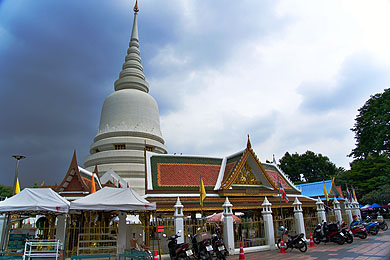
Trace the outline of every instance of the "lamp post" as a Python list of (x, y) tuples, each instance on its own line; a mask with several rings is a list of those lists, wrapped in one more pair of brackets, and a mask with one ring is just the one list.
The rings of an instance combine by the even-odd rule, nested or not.
[[(8, 236), (7, 235), (9, 231), (9, 227), (11, 214), (8, 214), (7, 218), (4, 224), (1, 236), (1, 246), (0, 248), (1, 250), (5, 250), (8, 240)], [(17, 180), (18, 176), (18, 172), (19, 164), (20, 160), (26, 158), (25, 156), (21, 155), (13, 155), (12, 157), (16, 159), (17, 160), (16, 165), (14, 180), (13, 186), (13, 190), (12, 194), (15, 195), (16, 185)]]
[(14, 156), (11, 156), (17, 160), (16, 165), (14, 180), (13, 187), (13, 195), (15, 195), (16, 186), (18, 175), (18, 169), (20, 160), (26, 158), (25, 156), (21, 155), (12, 155)]

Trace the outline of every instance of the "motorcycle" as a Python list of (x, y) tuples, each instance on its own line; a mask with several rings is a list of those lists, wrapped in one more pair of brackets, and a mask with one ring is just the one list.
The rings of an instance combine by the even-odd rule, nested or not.
[(194, 251), (194, 255), (197, 259), (202, 260), (203, 260), (207, 259), (212, 260), (213, 254), (213, 247), (211, 241), (211, 237), (209, 233), (207, 232), (203, 232), (194, 235), (191, 240), (192, 240), (192, 247)]
[[(307, 244), (304, 238), (304, 234), (303, 233), (296, 235), (292, 235), (292, 236), (288, 234), (288, 230), (282, 226), (281, 225), (280, 230), (282, 233), (282, 235), (280, 236), (287, 235), (287, 240), (285, 243), (285, 248), (286, 250), (290, 248), (291, 250), (295, 248), (302, 252), (306, 252), (307, 250)], [(281, 240), (280, 238), (277, 242), (277, 245), (280, 250), (281, 244)]]
[(370, 217), (367, 217), (365, 221), (361, 222), (361, 223), (365, 228), (369, 234), (376, 235), (378, 234), (379, 230), (379, 222), (377, 221), (372, 221)]
[(337, 243), (341, 245), (345, 243), (346, 239), (345, 235), (339, 229), (335, 223), (332, 223), (328, 225), (325, 221), (323, 224), (318, 224), (314, 232), (313, 233), (313, 239), (314, 243), (319, 244), (320, 242), (324, 242), (326, 243), (330, 241)]
[(351, 231), (355, 237), (359, 237), (359, 238), (363, 239), (367, 238), (368, 234), (367, 231), (362, 225), (358, 224), (353, 226), (352, 223), (350, 227)]
[(346, 239), (344, 240), (348, 243), (351, 244), (353, 241), (353, 234), (351, 230), (352, 229), (347, 228), (347, 223), (343, 221), (342, 221), (341, 225), (340, 228), (341, 226), (341, 231), (344, 235)]
[(213, 234), (212, 239), (212, 245), (213, 249), (216, 254), (217, 259), (227, 260), (226, 259), (227, 254), (228, 256), (228, 252), (223, 241), (220, 237), (220, 232), (221, 232), (220, 228), (217, 228), (215, 234)]
[[(189, 244), (187, 243), (182, 243), (178, 244), (177, 242), (177, 238), (180, 237), (178, 234), (177, 234), (170, 236), (168, 239), (169, 242), (168, 245), (169, 250), (170, 258), (175, 260), (180, 259), (184, 259), (188, 260), (193, 254), (192, 250), (189, 248)], [(166, 234), (163, 234), (164, 237), (166, 237)], [(181, 231), (177, 232), (180, 233), (180, 232)]]

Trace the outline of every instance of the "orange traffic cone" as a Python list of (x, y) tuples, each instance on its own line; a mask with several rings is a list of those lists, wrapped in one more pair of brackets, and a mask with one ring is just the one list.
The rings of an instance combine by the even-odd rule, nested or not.
[(159, 259), (157, 254), (157, 250), (154, 251), (154, 256), (153, 260), (158, 260)]
[(283, 240), (283, 236), (281, 236), (280, 252), (281, 253), (286, 253), (285, 248), (285, 246)]
[(314, 243), (312, 234), (310, 231), (310, 243), (309, 247), (316, 247)]
[(239, 260), (246, 260), (245, 257), (244, 253), (243, 246), (242, 242), (240, 242), (240, 251)]

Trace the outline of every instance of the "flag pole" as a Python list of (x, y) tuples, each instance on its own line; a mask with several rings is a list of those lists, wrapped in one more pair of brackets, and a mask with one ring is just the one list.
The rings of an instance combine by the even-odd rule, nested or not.
[(200, 174), (200, 197), (201, 213), (201, 220), (202, 230), (203, 228), (203, 205), (202, 194), (203, 196), (202, 191), (202, 174)]

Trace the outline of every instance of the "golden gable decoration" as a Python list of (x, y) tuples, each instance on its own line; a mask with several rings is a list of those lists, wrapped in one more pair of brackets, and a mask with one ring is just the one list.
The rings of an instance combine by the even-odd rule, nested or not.
[(251, 168), (247, 162), (246, 162), (244, 166), (240, 172), (234, 184), (246, 184), (257, 185), (261, 185), (263, 184), (259, 181), (258, 181), (253, 172)]

